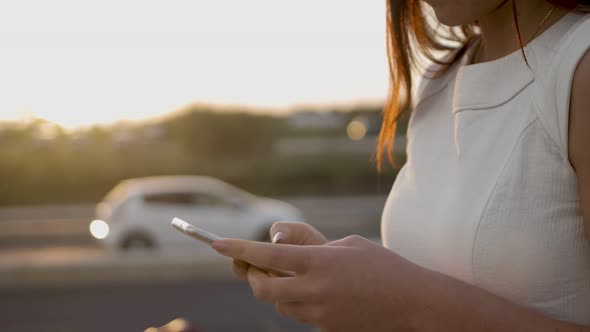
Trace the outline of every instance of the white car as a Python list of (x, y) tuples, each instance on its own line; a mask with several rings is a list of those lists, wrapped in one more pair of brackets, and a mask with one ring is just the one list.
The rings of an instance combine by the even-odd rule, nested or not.
[(90, 223), (90, 233), (109, 248), (126, 249), (140, 247), (149, 249), (168, 246), (172, 244), (195, 244), (196, 240), (181, 233), (171, 226), (171, 219), (178, 217), (198, 227), (223, 237), (228, 237), (268, 241), (270, 228), (273, 223), (280, 220), (295, 221), (303, 221), (302, 213), (295, 207), (282, 201), (256, 196), (214, 178), (201, 176), (158, 176), (125, 180), (115, 186), (96, 207), (96, 219)]

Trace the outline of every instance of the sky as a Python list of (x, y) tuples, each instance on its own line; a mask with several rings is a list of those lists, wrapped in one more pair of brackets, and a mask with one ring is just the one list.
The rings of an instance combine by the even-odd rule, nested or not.
[(388, 74), (385, 44), (385, 0), (379, 0), (247, 0), (95, 0), (24, 0), (12, 1), (2, 0), (0, 4), (0, 120), (26, 120), (32, 118), (43, 118), (68, 128), (84, 125), (155, 117), (181, 108), (191, 103), (234, 104), (283, 110), (298, 104), (326, 104), (384, 100), (387, 93)]

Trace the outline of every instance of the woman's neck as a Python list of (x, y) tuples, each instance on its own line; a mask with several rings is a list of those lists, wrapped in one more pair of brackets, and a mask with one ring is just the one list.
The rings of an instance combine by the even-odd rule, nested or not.
[[(519, 49), (518, 39), (514, 23), (512, 0), (507, 0), (500, 6), (493, 11), (478, 20), (481, 29), (482, 43), (475, 59), (473, 63), (491, 61), (509, 54)], [(560, 7), (556, 7), (544, 0), (521, 0), (517, 2), (518, 22), (523, 46), (527, 44), (536, 36), (540, 34), (566, 14), (568, 10)]]

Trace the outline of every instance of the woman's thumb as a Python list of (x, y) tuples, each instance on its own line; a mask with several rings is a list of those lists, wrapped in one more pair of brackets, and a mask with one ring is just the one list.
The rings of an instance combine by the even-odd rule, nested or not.
[(321, 233), (308, 224), (300, 222), (275, 222), (270, 229), (270, 237), (273, 243), (277, 243), (301, 245), (324, 245), (327, 241)]
[(283, 232), (279, 231), (272, 236), (272, 243), (280, 243), (280, 241), (285, 239), (285, 234)]

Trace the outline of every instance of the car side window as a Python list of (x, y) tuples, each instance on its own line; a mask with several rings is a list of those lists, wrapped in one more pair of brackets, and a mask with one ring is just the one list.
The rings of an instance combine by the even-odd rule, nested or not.
[(164, 204), (169, 205), (191, 205), (195, 204), (193, 193), (183, 192), (175, 192), (173, 193), (161, 193), (149, 194), (144, 196), (144, 202), (151, 205), (160, 205)]
[(144, 196), (144, 202), (150, 205), (180, 205), (188, 207), (212, 207), (216, 208), (231, 207), (231, 204), (222, 198), (212, 194), (193, 192), (175, 192), (173, 193), (159, 193), (149, 194)]
[(207, 207), (213, 207), (218, 208), (227, 207), (231, 207), (229, 203), (225, 200), (217, 196), (204, 193), (194, 193), (194, 200), (195, 204), (200, 206)]

